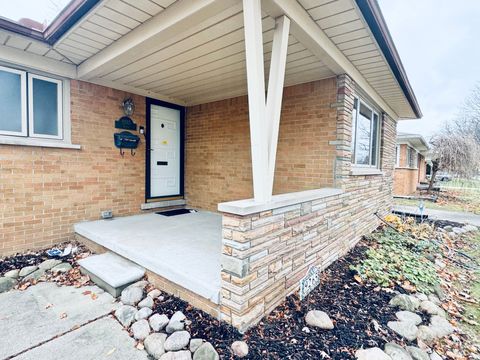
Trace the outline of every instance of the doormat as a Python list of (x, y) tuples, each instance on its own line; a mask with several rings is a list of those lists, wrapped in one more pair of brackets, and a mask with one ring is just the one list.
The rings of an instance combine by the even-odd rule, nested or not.
[(161, 212), (157, 212), (155, 213), (161, 215), (166, 216), (175, 216), (184, 214), (197, 212), (196, 210), (190, 209), (173, 209), (175, 210), (170, 210)]

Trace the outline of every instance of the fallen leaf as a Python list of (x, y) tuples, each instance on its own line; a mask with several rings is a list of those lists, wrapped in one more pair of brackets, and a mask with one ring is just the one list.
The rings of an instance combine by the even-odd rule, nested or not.
[(91, 293), (91, 291), (87, 290), (81, 293), (84, 295), (90, 295)]
[(113, 354), (116, 350), (116, 348), (113, 348), (107, 352), (106, 355), (107, 356), (109, 356)]
[(65, 313), (63, 313), (60, 315), (60, 319), (64, 319), (67, 318), (68, 314), (67, 316), (67, 313), (63, 312)]
[(98, 295), (94, 293), (91, 294), (91, 299), (94, 300), (96, 300), (98, 297)]

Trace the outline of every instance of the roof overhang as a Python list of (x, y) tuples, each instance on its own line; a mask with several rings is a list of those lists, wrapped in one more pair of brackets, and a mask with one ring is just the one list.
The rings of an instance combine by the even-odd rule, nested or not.
[(416, 134), (397, 133), (397, 144), (407, 144), (409, 145), (419, 152), (420, 152), (425, 155), (430, 149), (430, 148), (427, 142), (422, 135)]
[[(36, 68), (36, 64), (43, 65), (40, 70), (91, 82), (185, 105), (193, 105), (247, 94), (242, 8), (241, 0), (155, 0), (148, 2), (138, 2), (134, 0), (74, 0), (52, 23), (43, 34), (6, 21), (0, 21), (0, 61)], [(378, 106), (395, 119), (421, 117), (421, 112), (382, 16), (375, 0), (334, 0), (327, 2), (320, 0), (264, 0), (262, 4), (265, 67), (269, 66), (275, 18), (284, 14), (292, 21), (285, 77), (285, 86), (308, 82), (347, 73)]]

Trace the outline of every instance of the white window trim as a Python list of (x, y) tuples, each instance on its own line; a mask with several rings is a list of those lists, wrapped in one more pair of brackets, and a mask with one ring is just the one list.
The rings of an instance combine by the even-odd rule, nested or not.
[(19, 132), (12, 131), (0, 130), (0, 135), (19, 136), (27, 136), (27, 110), (26, 87), (26, 72), (19, 70), (6, 67), (0, 66), (0, 70), (20, 75), (21, 83), (20, 90), (21, 88), (21, 131)]
[[(63, 91), (62, 81), (57, 79), (47, 77), (35, 74), (29, 73), (28, 76), (28, 95), (29, 123), (29, 136), (34, 137), (52, 139), (63, 139), (63, 95), (62, 97)], [(57, 125), (58, 135), (39, 134), (35, 133), (34, 128), (34, 108), (33, 85), (33, 79), (38, 79), (44, 81), (53, 83), (57, 85)]]
[[(357, 96), (355, 98), (357, 101), (357, 107), (354, 113), (356, 119), (352, 119), (352, 131), (354, 125), (355, 127), (355, 133), (352, 132), (353, 141), (354, 161), (351, 166), (355, 169), (355, 168), (362, 169), (380, 169), (380, 161), (381, 135), (382, 119), (380, 116), (380, 112), (361, 98)], [(358, 128), (357, 123), (358, 118), (361, 104), (362, 104), (372, 111), (371, 128), (372, 132), (373, 124), (374, 114), (376, 114), (378, 118), (378, 125), (376, 137), (377, 137), (376, 165), (357, 164), (357, 156), (358, 152), (356, 151), (357, 141), (357, 132)], [(370, 162), (372, 158), (372, 150), (373, 137), (371, 132), (370, 135)], [(354, 176), (357, 171), (352, 171), (351, 174)], [(353, 123), (354, 120), (355, 125)]]
[(400, 167), (400, 159), (401, 145), (396, 145), (396, 160), (395, 165), (396, 167)]

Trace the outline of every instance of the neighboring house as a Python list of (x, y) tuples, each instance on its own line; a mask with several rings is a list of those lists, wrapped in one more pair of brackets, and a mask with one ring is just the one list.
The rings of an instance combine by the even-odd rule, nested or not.
[[(145, 267), (157, 285), (243, 330), (259, 320), (299, 287), (299, 282), (313, 264), (323, 270), (379, 225), (377, 214), (384, 215), (391, 209), (397, 120), (421, 118), (421, 113), (376, 0), (243, 0), (201, 0), (107, 1), (75, 0), (43, 33), (0, 19), (0, 199), (0, 251), (3, 255), (77, 238), (99, 250), (109, 249)], [(114, 143), (115, 121), (124, 115), (121, 104), (127, 97), (132, 99), (136, 109), (131, 117), (138, 127), (127, 130), (141, 139), (137, 150), (119, 150)], [(168, 217), (152, 212), (179, 207), (193, 208), (201, 211)], [(114, 220), (100, 220), (102, 211), (113, 211)]]
[(429, 148), (428, 144), (422, 136), (417, 134), (397, 133), (396, 159), (394, 175), (394, 185), (393, 189), (394, 195), (409, 195), (415, 192), (419, 183), (427, 181), (426, 176), (427, 167), (426, 158)]

